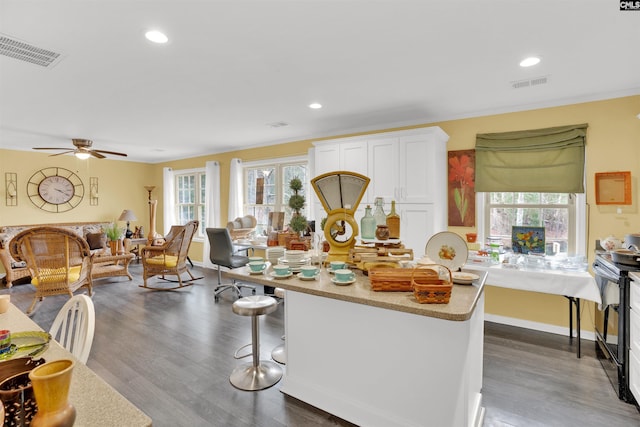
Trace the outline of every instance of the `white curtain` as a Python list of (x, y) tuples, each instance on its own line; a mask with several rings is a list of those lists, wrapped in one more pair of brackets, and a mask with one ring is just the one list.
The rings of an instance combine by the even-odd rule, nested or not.
[(243, 216), (243, 196), (242, 192), (243, 172), (241, 159), (237, 158), (232, 158), (230, 166), (230, 174), (229, 197), (228, 217), (228, 221), (233, 221), (235, 218)]
[[(204, 224), (201, 224), (202, 227), (219, 227), (220, 219), (220, 167), (218, 161), (207, 161), (205, 169), (205, 186), (206, 192)], [(202, 230), (205, 235), (205, 241), (203, 244), (203, 266), (209, 268), (213, 268), (214, 264), (210, 260), (210, 245), (206, 234), (206, 230)]]
[(175, 210), (175, 199), (174, 178), (174, 174), (172, 168), (165, 167), (163, 170), (163, 209), (164, 233), (166, 236), (172, 225), (176, 225)]

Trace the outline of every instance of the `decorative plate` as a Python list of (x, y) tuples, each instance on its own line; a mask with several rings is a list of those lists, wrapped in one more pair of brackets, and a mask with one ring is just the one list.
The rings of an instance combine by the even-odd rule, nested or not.
[(436, 263), (447, 266), (452, 272), (458, 270), (466, 263), (468, 256), (468, 246), (462, 237), (452, 232), (441, 232), (432, 236), (427, 243), (425, 251), (427, 256)]
[(304, 276), (302, 272), (301, 272), (297, 274), (297, 276), (299, 279), (308, 281), (311, 280), (315, 280), (318, 276), (320, 274), (317, 274), (313, 276), (310, 277)]
[(459, 284), (463, 284), (468, 285), (473, 283), (473, 281), (479, 279), (479, 276), (475, 274), (464, 272), (452, 272), (452, 279), (454, 283)]
[(347, 281), (340, 281), (335, 278), (331, 278), (331, 280), (334, 284), (339, 285), (343, 285), (341, 286), (347, 285), (351, 285), (349, 284), (355, 283), (356, 279), (355, 278), (351, 280)]
[(33, 356), (39, 355), (47, 349), (51, 337), (48, 332), (40, 331), (11, 332), (11, 349), (7, 352), (0, 355), (0, 360), (5, 360), (18, 357)]

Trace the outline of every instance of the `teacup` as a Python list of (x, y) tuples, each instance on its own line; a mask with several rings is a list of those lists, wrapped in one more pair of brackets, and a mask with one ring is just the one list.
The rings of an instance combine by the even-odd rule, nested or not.
[(303, 277), (308, 278), (315, 277), (318, 273), (318, 267), (309, 265), (305, 265), (300, 267), (300, 271), (301, 271)]
[(344, 269), (345, 267), (345, 262), (341, 261), (332, 261), (331, 260), (330, 265), (331, 270), (335, 272), (337, 270)]
[(266, 266), (265, 262), (262, 260), (258, 260), (260, 261), (250, 261), (248, 264), (252, 272), (260, 272), (264, 270)]
[(339, 269), (335, 271), (335, 276), (337, 281), (340, 282), (347, 282), (351, 281), (355, 279), (355, 273), (348, 269)]
[(10, 295), (8, 294), (2, 294), (4, 295), (0, 295), (0, 313), (4, 313), (8, 310), (10, 302)]
[(290, 269), (289, 266), (280, 264), (278, 264), (273, 267), (275, 274), (279, 276), (284, 276), (289, 274), (290, 273)]
[(249, 262), (264, 261), (264, 258), (259, 256), (253, 256), (249, 257)]

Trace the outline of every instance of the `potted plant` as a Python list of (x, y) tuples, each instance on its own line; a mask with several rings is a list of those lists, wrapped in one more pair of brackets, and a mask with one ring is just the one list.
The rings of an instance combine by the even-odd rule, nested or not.
[(296, 233), (298, 242), (303, 242), (305, 249), (308, 249), (308, 243), (304, 241), (303, 236), (304, 232), (306, 231), (308, 226), (306, 217), (300, 213), (305, 203), (305, 197), (300, 193), (303, 187), (302, 181), (299, 178), (295, 177), (289, 181), (289, 186), (293, 193), (290, 197), (288, 203), (293, 212), (291, 218), (289, 225), (291, 230)]
[(117, 226), (118, 225), (114, 222), (106, 227), (104, 231), (106, 236), (109, 241), (112, 256), (113, 255), (117, 255), (121, 245), (121, 240), (124, 234), (124, 229)]

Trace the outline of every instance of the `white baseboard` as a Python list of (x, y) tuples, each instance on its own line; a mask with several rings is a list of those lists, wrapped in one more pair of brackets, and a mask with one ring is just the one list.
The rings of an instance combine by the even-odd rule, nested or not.
[[(556, 334), (569, 337), (569, 332), (568, 327), (566, 327), (537, 322), (503, 316), (496, 315), (485, 313), (485, 321), (488, 321), (497, 323), (545, 332)], [(595, 332), (589, 331), (581, 330), (581, 339), (587, 339), (585, 340), (595, 341)], [(576, 331), (574, 328), (573, 336), (576, 336)]]

